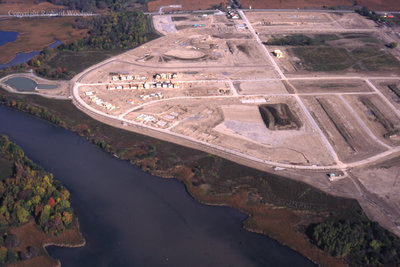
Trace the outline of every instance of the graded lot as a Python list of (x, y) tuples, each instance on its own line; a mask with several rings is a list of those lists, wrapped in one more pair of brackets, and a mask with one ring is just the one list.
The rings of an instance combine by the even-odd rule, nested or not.
[(303, 98), (307, 104), (309, 110), (321, 129), (322, 129), (342, 161), (351, 162), (366, 158), (385, 150), (384, 148), (379, 145), (369, 136), (362, 130), (362, 128), (342, 103), (340, 98), (332, 96), (316, 97), (311, 97), (305, 96)]

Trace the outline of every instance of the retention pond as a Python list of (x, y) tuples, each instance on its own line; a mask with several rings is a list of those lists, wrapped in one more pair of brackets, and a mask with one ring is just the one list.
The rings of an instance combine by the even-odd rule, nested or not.
[(11, 86), (17, 90), (20, 91), (32, 91), (36, 89), (55, 89), (59, 86), (47, 84), (37, 84), (34, 80), (24, 77), (15, 77), (7, 80), (5, 83)]

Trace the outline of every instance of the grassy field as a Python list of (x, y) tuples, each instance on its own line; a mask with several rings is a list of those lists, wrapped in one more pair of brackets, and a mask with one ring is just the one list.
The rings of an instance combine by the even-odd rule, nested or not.
[(304, 69), (310, 71), (341, 71), (353, 67), (354, 70), (361, 71), (400, 71), (400, 62), (392, 55), (378, 48), (366, 46), (349, 50), (345, 48), (335, 47), (295, 47), (291, 49), (294, 55), (299, 58), (301, 62), (296, 64), (300, 69)]
[(341, 71), (345, 70), (362, 71), (400, 71), (400, 62), (391, 54), (387, 51), (384, 43), (370, 34), (360, 33), (344, 33), (334, 35), (330, 34), (326, 35), (290, 35), (280, 38), (274, 38), (267, 42), (273, 45), (282, 45), (289, 46), (292, 54), (297, 57), (301, 62), (294, 62), (298, 69), (303, 69), (309, 71)]
[(103, 51), (77, 51), (79, 52), (65, 51), (57, 52), (57, 54), (47, 63), (50, 67), (55, 69), (59, 67), (66, 68), (71, 71), (78, 73), (91, 66), (95, 64), (105, 60), (111, 57), (123, 52), (119, 50), (113, 50), (107, 51), (101, 50)]
[(347, 50), (343, 48), (331, 47), (296, 47), (291, 49), (295, 56), (301, 60), (300, 67), (305, 69), (309, 71), (337, 71), (344, 70), (348, 68), (354, 64), (354, 60), (351, 58), (350, 54)]
[(361, 49), (354, 49), (351, 54), (356, 57), (360, 60), (360, 64), (365, 70), (370, 71), (400, 71), (400, 63), (394, 56), (383, 51), (378, 51), (372, 48), (365, 48)]
[(296, 34), (292, 34), (294, 35), (289, 35), (281, 37), (278, 37), (274, 36), (266, 42), (267, 45), (298, 46), (313, 46), (328, 45), (327, 43), (328, 41), (332, 41), (340, 39), (341, 38), (337, 36), (339, 35), (331, 34), (320, 34), (312, 35)]

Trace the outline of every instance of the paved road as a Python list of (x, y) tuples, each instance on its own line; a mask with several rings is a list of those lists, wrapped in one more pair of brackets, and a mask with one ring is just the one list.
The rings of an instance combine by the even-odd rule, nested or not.
[(267, 49), (265, 45), (263, 45), (261, 40), (260, 39), (249, 21), (242, 10), (240, 10), (238, 11), (241, 17), (245, 22), (248, 28), (257, 42), (260, 46), (262, 50), (267, 57), (269, 59), (276, 71), (282, 79), (285, 79), (286, 78), (282, 71), (281, 71), (279, 67), (272, 57), (272, 56)]

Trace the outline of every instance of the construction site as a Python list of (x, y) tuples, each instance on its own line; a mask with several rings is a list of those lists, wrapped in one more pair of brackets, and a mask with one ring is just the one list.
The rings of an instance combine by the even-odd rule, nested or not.
[[(354, 13), (292, 12), (266, 12), (238, 11), (225, 13), (216, 11), (187, 14), (169, 14), (153, 16), (154, 28), (163, 36), (125, 53), (111, 58), (88, 69), (73, 79), (73, 97), (87, 112), (120, 123), (124, 128), (146, 133), (150, 130), (177, 143), (184, 140), (197, 144), (200, 149), (232, 155), (255, 164), (259, 167), (299, 178), (299, 172), (304, 171), (311, 177), (333, 183), (359, 174), (362, 166), (372, 166), (379, 171), (378, 163), (388, 158), (398, 157), (400, 150), (400, 88), (398, 52), (385, 46), (393, 36), (377, 27), (374, 22)], [(399, 209), (397, 215), (389, 221), (381, 221), (387, 228), (400, 233), (400, 209), (391, 200), (384, 203), (385, 207)], [(357, 176), (360, 183), (370, 183)], [(378, 219), (380, 212), (370, 214)], [(396, 194), (391, 194), (394, 199), (400, 200)], [(379, 186), (370, 193), (381, 190)]]

